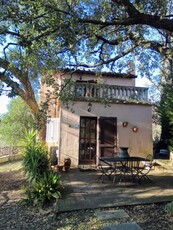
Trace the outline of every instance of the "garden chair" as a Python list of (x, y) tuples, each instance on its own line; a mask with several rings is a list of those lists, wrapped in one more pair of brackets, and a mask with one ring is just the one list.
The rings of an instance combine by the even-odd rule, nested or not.
[(134, 175), (134, 179), (138, 178), (137, 179), (138, 183), (140, 184), (143, 179), (147, 181), (152, 182), (148, 175), (150, 171), (154, 168), (153, 159), (153, 157), (150, 153), (146, 158), (144, 162), (142, 162), (142, 165), (138, 165), (134, 167), (134, 169), (136, 172)]
[(103, 160), (99, 159), (99, 162), (98, 167), (99, 171), (101, 174), (98, 179), (99, 182), (101, 179), (101, 178), (106, 177), (111, 181), (112, 179), (112, 174), (113, 174), (115, 170), (114, 166), (110, 163)]
[(125, 183), (129, 181), (129, 174), (130, 176), (132, 175), (131, 162), (130, 163), (127, 159), (127, 161), (120, 162), (116, 164), (115, 172), (113, 182), (114, 184), (117, 180), (117, 182), (125, 182)]

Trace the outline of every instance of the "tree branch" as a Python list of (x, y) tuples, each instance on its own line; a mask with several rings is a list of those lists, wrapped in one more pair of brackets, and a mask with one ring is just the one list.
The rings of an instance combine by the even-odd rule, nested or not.
[(129, 0), (113, 0), (111, 1), (117, 5), (122, 6), (126, 7), (125, 8), (125, 11), (128, 13), (129, 17), (125, 18), (116, 19), (109, 21), (103, 21), (99, 20), (91, 19), (90, 18), (86, 19), (79, 18), (78, 21), (81, 23), (91, 24), (95, 25), (106, 26), (115, 26), (119, 25), (123, 26), (140, 25), (147, 25), (155, 28), (158, 29), (166, 30), (170, 32), (173, 32), (173, 28), (172, 23), (173, 25), (173, 19), (162, 18), (162, 17), (154, 15), (151, 15), (139, 12), (133, 5)]
[[(11, 87), (25, 100), (28, 98), (33, 98), (34, 101), (35, 99), (35, 98), (33, 90), (30, 82), (26, 73), (24, 73), (16, 67), (13, 65), (12, 67), (8, 61), (1, 58), (0, 59), (0, 67), (6, 70), (0, 74), (0, 79), (5, 82), (5, 83)], [(12, 80), (13, 79), (8, 76), (9, 71), (16, 79), (17, 79), (20, 81), (23, 88), (23, 90), (18, 83)]]
[[(97, 67), (108, 64), (112, 62), (114, 62), (125, 56), (134, 50), (137, 46), (138, 45), (134, 45), (132, 46), (127, 50), (116, 56), (107, 60), (103, 60), (100, 62), (96, 64), (91, 65), (85, 64), (78, 64), (78, 66), (88, 68), (92, 68)], [(77, 65), (70, 65), (74, 67), (75, 66)]]
[(133, 5), (129, 0), (113, 0), (111, 1), (120, 6), (124, 6), (127, 13), (128, 13), (129, 17), (134, 17), (135, 15), (135, 17), (140, 15), (141, 14)]
[(20, 87), (18, 83), (14, 81), (6, 74), (5, 73), (5, 72), (1, 73), (0, 74), (0, 80), (4, 82), (6, 84), (7, 84), (8, 87), (12, 87), (10, 88), (14, 90), (12, 91), (14, 91), (20, 96), (24, 99), (25, 99), (25, 93)]

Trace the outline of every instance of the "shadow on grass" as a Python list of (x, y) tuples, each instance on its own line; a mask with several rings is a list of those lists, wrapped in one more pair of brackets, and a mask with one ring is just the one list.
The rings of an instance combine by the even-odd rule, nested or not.
[(22, 169), (22, 162), (21, 160), (17, 160), (15, 161), (10, 161), (3, 163), (0, 164), (0, 173), (2, 172), (6, 172), (19, 170)]
[(22, 169), (17, 169), (19, 170), (10, 171), (6, 171), (0, 172), (0, 184), (1, 184), (0, 188), (0, 192), (5, 191), (19, 190), (21, 187), (27, 184), (25, 175)]

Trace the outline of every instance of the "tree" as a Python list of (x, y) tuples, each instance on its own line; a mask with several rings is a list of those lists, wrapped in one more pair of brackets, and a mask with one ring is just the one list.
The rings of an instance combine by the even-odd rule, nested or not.
[(4, 114), (1, 118), (0, 129), (0, 133), (1, 139), (3, 143), (9, 146), (20, 146), (23, 138), (26, 131), (31, 129), (34, 127), (34, 123), (32, 115), (28, 107), (24, 101), (19, 97), (16, 98), (11, 100), (8, 106), (8, 113)]
[(161, 119), (162, 129), (161, 135), (161, 139), (165, 140), (169, 140), (170, 142), (171, 147), (173, 147), (173, 87), (172, 85), (168, 85), (166, 84), (163, 89), (163, 91), (159, 108), (158, 109), (159, 114)]
[[(3, 51), (0, 59), (0, 63), (1, 71), (0, 69), (1, 92), (5, 89), (9, 97), (13, 97), (19, 95), (26, 103), (30, 109), (37, 124), (37, 128), (39, 128), (39, 135), (41, 139), (45, 139), (46, 120), (43, 109), (39, 107), (36, 99), (37, 95), (35, 91), (35, 82), (37, 85), (40, 80), (40, 74), (49, 73), (51, 76), (52, 71), (56, 71), (57, 67), (62, 66), (62, 63), (57, 54), (61, 55), (65, 51), (59, 48), (59, 39), (63, 38), (64, 31), (63, 27), (66, 23), (62, 21), (61, 15), (51, 15), (51, 10), (48, 15), (45, 4), (41, 5), (43, 1), (24, 1), (16, 0), (14, 1), (1, 1), (1, 6), (0, 11), (1, 15), (0, 30), (0, 43), (3, 47)], [(57, 29), (59, 34), (57, 37), (51, 35)], [(50, 22), (53, 24), (49, 31)], [(52, 49), (53, 45), (57, 49)], [(65, 45), (62, 46), (65, 50)]]
[[(108, 1), (102, 0), (76, 0), (72, 1), (68, 0), (52, 0), (48, 1), (42, 0), (33, 1), (15, 0), (2, 0), (1, 4), (0, 42), (3, 47), (3, 54), (0, 60), (0, 79), (3, 83), (3, 90), (6, 85), (10, 89), (9, 96), (19, 95), (26, 103), (29, 107), (34, 117), (38, 122), (40, 130), (40, 138), (45, 139), (45, 119), (44, 112), (38, 105), (33, 87), (33, 83), (39, 81), (41, 75), (45, 75), (48, 79), (58, 68), (69, 67), (91, 67), (97, 70), (107, 67), (113, 71), (128, 71), (128, 64), (129, 60), (135, 60), (139, 67), (136, 67), (143, 73), (147, 71), (147, 75), (153, 80), (152, 76), (155, 69), (160, 67), (160, 64), (164, 57), (170, 60), (172, 57), (172, 26), (173, 18), (172, 9), (173, 1), (157, 1), (145, 0), (141, 1), (135, 0), (131, 1), (127, 0), (112, 0)], [(154, 76), (154, 79), (158, 76)]]
[[(78, 65), (86, 67), (96, 67), (106, 65), (114, 70), (118, 68), (122, 71), (124, 64), (127, 69), (126, 59), (121, 58), (125, 56), (130, 59), (139, 58), (142, 64), (147, 56), (151, 56), (154, 60), (157, 56), (153, 54), (153, 50), (158, 53), (169, 53), (171, 41), (170, 39), (172, 30), (171, 25), (172, 19), (172, 1), (167, 1), (163, 3), (161, 1), (157, 2), (153, 2), (149, 0), (131, 2), (127, 0), (114, 0), (106, 2), (101, 0), (95, 1), (63, 1), (53, 0), (48, 2), (39, 0), (35, 3), (28, 1), (25, 5), (24, 1), (16, 1), (23, 6), (21, 13), (18, 8), (13, 7), (13, 11), (17, 12), (17, 17), (13, 16), (13, 22), (22, 17), (22, 23), (27, 23), (27, 32), (24, 33), (24, 25), (22, 31), (17, 33), (13, 31), (6, 30), (6, 33), (17, 37), (21, 44), (31, 48), (41, 40), (43, 44), (47, 46), (51, 41), (51, 47), (59, 51), (63, 51), (63, 56), (60, 55), (61, 59), (65, 57), (66, 65), (70, 64), (74, 66)], [(146, 69), (158, 66), (151, 58)], [(23, 15), (25, 11), (29, 12), (28, 16)], [(7, 11), (6, 15), (10, 16), (11, 11)], [(120, 63), (118, 60), (124, 60)], [(46, 52), (49, 57), (47, 48)], [(71, 58), (74, 53), (75, 57)], [(64, 50), (67, 53), (64, 55)], [(50, 47), (49, 52), (52, 51)]]

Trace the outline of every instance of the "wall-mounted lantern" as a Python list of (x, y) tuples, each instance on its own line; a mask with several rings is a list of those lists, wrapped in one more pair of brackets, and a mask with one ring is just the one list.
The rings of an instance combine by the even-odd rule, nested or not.
[(128, 122), (126, 121), (122, 123), (123, 128), (124, 127), (127, 127), (128, 126)]
[(133, 127), (132, 130), (134, 132), (138, 132), (138, 127)]
[(88, 112), (91, 112), (91, 109), (92, 105), (90, 101), (88, 104), (88, 110), (87, 108)]

